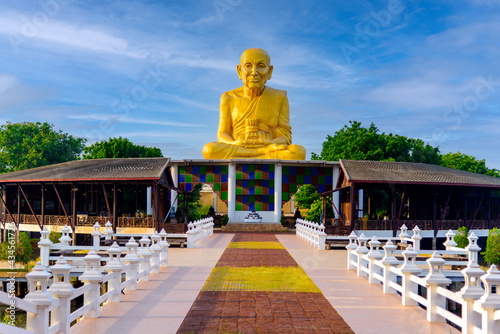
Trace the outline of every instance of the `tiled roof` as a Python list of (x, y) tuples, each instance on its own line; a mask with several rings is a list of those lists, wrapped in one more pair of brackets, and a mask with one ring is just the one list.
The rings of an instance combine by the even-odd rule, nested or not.
[(428, 184), (441, 184), (473, 186), (500, 187), (500, 178), (473, 173), (435, 165), (416, 163), (376, 161), (341, 160), (341, 164), (347, 175), (348, 181), (360, 182), (401, 183)]
[(12, 182), (57, 181), (111, 180), (155, 179), (159, 179), (163, 170), (169, 162), (169, 158), (117, 158), (115, 159), (104, 159), (80, 160), (46, 166), (2, 174), (0, 174), (0, 183)]

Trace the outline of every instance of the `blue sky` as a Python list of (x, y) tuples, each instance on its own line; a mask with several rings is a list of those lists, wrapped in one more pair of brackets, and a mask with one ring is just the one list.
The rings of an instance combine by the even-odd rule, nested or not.
[(65, 132), (88, 139), (88, 144), (111, 137), (124, 136), (137, 144), (160, 147), (164, 155), (177, 159), (202, 159), (202, 148), (205, 143), (216, 140), (219, 98), (222, 93), (241, 85), (235, 70), (241, 53), (247, 48), (260, 47), (270, 52), (275, 73), (267, 85), (288, 91), (294, 143), (304, 145), (308, 153), (321, 151), (322, 142), (350, 120), (360, 121), (367, 127), (373, 121), (380, 130), (422, 139), (446, 153), (459, 151), (486, 160), (488, 167), (500, 168), (500, 37), (500, 2), (491, 0), (424, 1), (397, 0), (377, 1), (250, 1), (246, 0), (172, 1), (51, 0), (19, 1), (0, 2), (0, 122), (47, 121)]

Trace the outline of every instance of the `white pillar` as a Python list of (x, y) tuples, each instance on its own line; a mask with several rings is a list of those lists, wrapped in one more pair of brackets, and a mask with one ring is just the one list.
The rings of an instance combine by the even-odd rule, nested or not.
[[(333, 167), (333, 182), (332, 186), (334, 190), (336, 187), (336, 183), (339, 176), (340, 168), (338, 165)], [(337, 191), (332, 194), (332, 199), (334, 204), (337, 209), (338, 211), (339, 209), (339, 200), (340, 200), (339, 196), (339, 192)], [(335, 219), (339, 219), (339, 216), (336, 210), (334, 208), (334, 211)]]
[(154, 212), (152, 205), (152, 187), (147, 187), (147, 197), (146, 214), (149, 215), (153, 215), (153, 210)]
[[(175, 187), (178, 188), (178, 165), (174, 164), (176, 165), (172, 165), (171, 169), (171, 173), (174, 184)], [(171, 196), (171, 207), (175, 207), (175, 209), (178, 209), (177, 192), (173, 190), (172, 189), (170, 194)]]
[(275, 170), (274, 191), (275, 189), (274, 198), (274, 222), (278, 222), (278, 224), (281, 220), (282, 210), (282, 167), (281, 163), (276, 163), (275, 166)]
[(228, 167), (228, 211), (229, 221), (230, 223), (235, 222), (236, 206), (236, 166), (234, 163), (230, 163)]
[(358, 192), (358, 198), (359, 202), (358, 207), (359, 211), (358, 212), (358, 217), (362, 217), (364, 216), (363, 209), (363, 189), (360, 189)]

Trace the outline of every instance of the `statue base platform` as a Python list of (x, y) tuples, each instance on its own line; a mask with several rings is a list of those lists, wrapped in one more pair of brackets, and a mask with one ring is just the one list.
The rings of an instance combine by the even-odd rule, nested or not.
[(279, 223), (258, 223), (254, 224), (250, 223), (229, 223), (226, 225), (221, 227), (221, 231), (228, 232), (286, 232), (289, 230), (285, 227), (284, 227)]

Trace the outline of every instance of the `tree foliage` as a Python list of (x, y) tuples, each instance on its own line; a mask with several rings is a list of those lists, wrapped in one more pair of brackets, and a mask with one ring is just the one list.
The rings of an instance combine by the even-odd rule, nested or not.
[(186, 200), (179, 198), (178, 203), (178, 207), (175, 216), (181, 218), (187, 215), (188, 219), (188, 222), (190, 222), (201, 219), (202, 216), (201, 211), (202, 206), (200, 203), (201, 196), (200, 192), (202, 188), (202, 184), (200, 183), (195, 186), (193, 190), (189, 195), (183, 193), (183, 196), (186, 196)]
[(458, 152), (441, 155), (438, 147), (434, 147), (419, 139), (410, 138), (396, 134), (388, 133), (390, 134), (380, 133), (378, 128), (373, 123), (367, 128), (362, 126), (361, 122), (353, 121), (349, 121), (349, 125), (345, 125), (332, 136), (328, 135), (323, 144), (322, 150), (320, 154), (312, 153), (312, 160), (320, 160), (337, 161), (341, 159), (360, 160), (387, 161), (410, 162), (433, 164), (476, 173), (500, 177), (500, 171), (496, 169), (487, 169), (485, 160), (480, 160), (474, 157)]
[(500, 175), (500, 171), (496, 169), (490, 169), (486, 167), (485, 159), (480, 160), (472, 156), (464, 154), (460, 152), (454, 153), (448, 153), (442, 156), (442, 166), (448, 167), (461, 170), (482, 174), (499, 177)]
[[(315, 222), (320, 222), (321, 220), (322, 208), (322, 201), (320, 197), (313, 202), (309, 211), (307, 212), (306, 217), (307, 220)], [(326, 218), (334, 218), (334, 216), (333, 207), (329, 198), (327, 198), (326, 205)]]
[(320, 155), (312, 153), (312, 160), (322, 160), (335, 161), (340, 159), (363, 160), (388, 161), (415, 162), (438, 164), (440, 163), (440, 158), (439, 149), (426, 144), (420, 139), (414, 139), (399, 135), (380, 133), (378, 128), (372, 122), (369, 128), (362, 127), (361, 122), (353, 121), (349, 121), (349, 125), (346, 125), (341, 129), (335, 132), (334, 136), (327, 136)]
[(5, 172), (21, 170), (75, 160), (79, 157), (83, 150), (85, 142), (85, 138), (78, 138), (63, 132), (54, 130), (52, 125), (48, 123), (33, 122), (13, 123), (8, 122), (0, 127), (0, 172)]
[(309, 184), (305, 184), (301, 186), (300, 186), (297, 192), (294, 196), (294, 199), (296, 206), (302, 209), (310, 209), (312, 204), (317, 200), (321, 198), (320, 197), (316, 189), (313, 185)]
[(457, 247), (461, 248), (465, 248), (469, 243), (468, 236), (468, 230), (466, 226), (463, 226), (459, 228), (456, 235), (455, 234), (454, 240), (457, 245)]
[(0, 244), (0, 260), (11, 260), (8, 256), (15, 256), (15, 262), (19, 262), (26, 263), (30, 261), (33, 250), (31, 246), (31, 242), (26, 232), (21, 232), (17, 240), (11, 239)]
[(485, 252), (481, 253), (484, 255), (484, 260), (490, 264), (494, 264), (499, 265), (500, 263), (500, 231), (498, 228), (494, 228), (489, 231)]
[(150, 147), (139, 145), (135, 145), (126, 138), (119, 137), (117, 138), (111, 138), (93, 144), (84, 148), (84, 152), (83, 159), (93, 159), (116, 158), (148, 157), (163, 157), (162, 153), (160, 149), (155, 147)]

